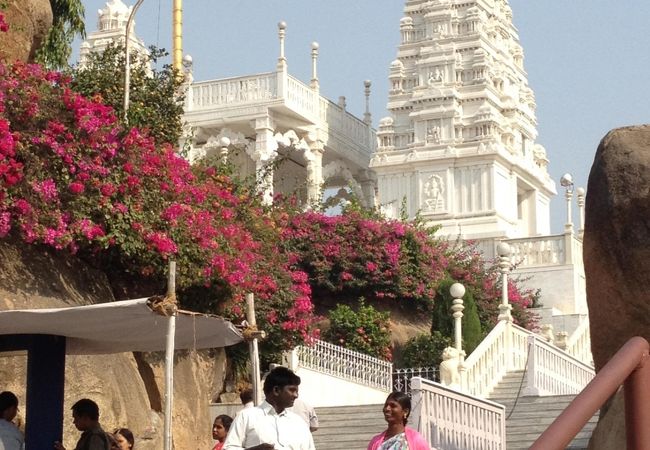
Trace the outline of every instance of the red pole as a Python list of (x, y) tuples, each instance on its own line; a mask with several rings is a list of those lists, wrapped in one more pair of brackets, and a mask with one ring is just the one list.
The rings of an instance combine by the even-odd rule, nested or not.
[[(564, 450), (595, 413), (630, 375), (638, 368), (640, 372), (633, 382), (634, 390), (630, 390), (630, 395), (650, 402), (650, 390), (646, 389), (646, 393), (641, 393), (643, 381), (648, 384), (648, 367), (638, 367), (647, 356), (650, 348), (650, 344), (642, 337), (633, 337), (617, 352), (595, 377), (535, 442), (529, 450)], [(645, 407), (645, 417), (642, 413), (639, 417), (644, 417), (646, 428), (650, 429), (650, 422), (646, 420), (650, 415), (650, 403), (633, 402), (640, 409)], [(638, 432), (644, 436), (649, 436), (650, 430), (638, 431), (643, 429), (643, 422), (636, 417), (634, 432)], [(628, 447), (628, 450), (650, 450), (650, 439), (647, 438), (646, 447)], [(642, 365), (650, 367), (650, 361)], [(637, 414), (636, 408), (632, 414)]]
[(647, 348), (643, 354), (639, 365), (626, 380), (624, 385), (626, 436), (628, 450), (650, 450), (650, 358)]

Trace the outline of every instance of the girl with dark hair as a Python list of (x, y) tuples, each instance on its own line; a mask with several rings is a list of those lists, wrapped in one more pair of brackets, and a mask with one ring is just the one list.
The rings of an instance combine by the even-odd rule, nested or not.
[(415, 430), (406, 426), (411, 409), (411, 400), (409, 396), (401, 392), (392, 392), (386, 399), (383, 409), (384, 418), (388, 426), (386, 430), (373, 438), (368, 445), (368, 450), (431, 450), (429, 445), (423, 437)]
[(113, 433), (119, 450), (132, 450), (134, 447), (134, 438), (133, 434), (129, 429), (125, 428), (118, 428)]
[(214, 450), (220, 450), (222, 449), (228, 432), (233, 421), (232, 417), (225, 415), (220, 415), (215, 418), (213, 425), (212, 432), (213, 439), (217, 441), (213, 449)]

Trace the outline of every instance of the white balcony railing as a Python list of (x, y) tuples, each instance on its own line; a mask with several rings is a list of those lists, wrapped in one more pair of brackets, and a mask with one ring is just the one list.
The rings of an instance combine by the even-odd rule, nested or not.
[(505, 406), (493, 402), (455, 391), (428, 380), (417, 377), (411, 380), (412, 398), (413, 409), (410, 420), (413, 425), (433, 448), (449, 450), (501, 450), (506, 448)]
[(219, 80), (207, 81), (194, 83), (191, 87), (192, 93), (188, 96), (191, 100), (191, 104), (187, 105), (189, 110), (193, 111), (227, 105), (265, 100), (277, 98), (277, 74), (273, 72), (250, 76), (230, 78)]
[(280, 72), (270, 72), (249, 76), (238, 77), (192, 83), (186, 99), (186, 112), (194, 112), (242, 104), (257, 103), (269, 100), (282, 100), (287, 107), (315, 123), (326, 124), (328, 133), (335, 138), (366, 149), (369, 155), (374, 149), (375, 132), (370, 126), (348, 112), (343, 108), (323, 97), (316, 91), (291, 75)]
[(540, 396), (547, 395), (560, 395), (577, 394), (596, 376), (593, 368), (547, 342), (538, 336), (531, 334), (528, 339), (530, 350), (527, 367), (527, 379), (523, 394)]
[(506, 240), (511, 248), (511, 255), (512, 261), (520, 267), (526, 267), (556, 265), (573, 264), (582, 266), (582, 242), (570, 233), (565, 234), (525, 238)]
[(313, 346), (304, 346), (298, 347), (285, 356), (285, 364), (292, 368), (302, 367), (364, 385), (381, 389), (387, 392), (392, 391), (392, 374), (393, 370), (392, 363), (329, 343), (317, 340)]

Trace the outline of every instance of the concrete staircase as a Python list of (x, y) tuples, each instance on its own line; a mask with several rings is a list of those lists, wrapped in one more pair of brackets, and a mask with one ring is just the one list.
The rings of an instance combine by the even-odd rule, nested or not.
[[(514, 411), (506, 422), (507, 444), (507, 450), (528, 449), (539, 436), (568, 405), (576, 397), (572, 395), (540, 397), (530, 396), (526, 397), (520, 396), (515, 406), (515, 400), (524, 372), (519, 370), (507, 374), (497, 386), (490, 396), (490, 400), (503, 404), (506, 408), (506, 418), (512, 411), (514, 405)], [(572, 450), (587, 449), (589, 440), (598, 419), (597, 413), (586, 425), (567, 448)]]
[(373, 405), (349, 406), (315, 408), (319, 419), (319, 430), (313, 433), (316, 450), (366, 450), (369, 442), (372, 437), (386, 429), (386, 423), (383, 416), (381, 403)]

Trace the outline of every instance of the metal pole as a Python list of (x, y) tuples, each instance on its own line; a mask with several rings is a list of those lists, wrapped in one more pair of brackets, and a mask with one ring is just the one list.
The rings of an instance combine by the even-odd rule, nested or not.
[[(172, 420), (173, 398), (173, 377), (174, 361), (175, 339), (176, 317), (176, 309), (175, 307), (172, 314), (168, 319), (168, 326), (166, 340), (165, 371), (165, 405), (164, 428), (164, 450), (172, 450)], [(169, 267), (167, 297), (175, 302), (175, 281), (176, 263), (170, 260)]]
[(172, 31), (172, 63), (173, 67), (178, 73), (182, 73), (182, 0), (173, 0), (173, 7), (172, 24), (173, 28)]
[[(252, 381), (255, 405), (257, 405), (261, 402), (260, 369), (259, 359), (258, 340), (256, 336), (249, 342), (249, 349), (251, 361)], [(247, 311), (247, 321), (252, 328), (256, 328), (256, 322), (254, 304), (254, 296), (251, 292), (246, 295)]]
[(127, 21), (125, 35), (125, 67), (124, 90), (124, 120), (125, 124), (128, 124), (128, 113), (130, 98), (130, 33), (135, 14), (144, 0), (138, 0), (131, 11)]
[(625, 409), (626, 438), (628, 450), (650, 450), (650, 358), (647, 348), (643, 353), (640, 364), (627, 379), (624, 385)]

